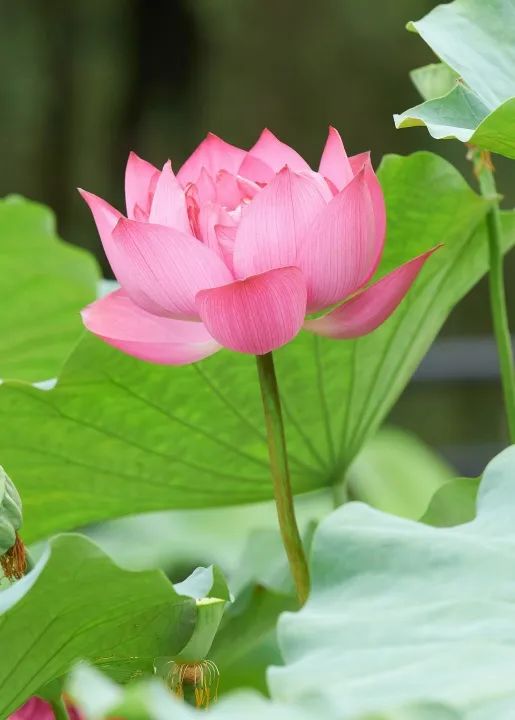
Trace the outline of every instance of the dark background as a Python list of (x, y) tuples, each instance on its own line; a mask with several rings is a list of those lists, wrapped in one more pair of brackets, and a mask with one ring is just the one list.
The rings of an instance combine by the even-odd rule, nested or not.
[[(130, 148), (160, 166), (170, 156), (176, 169), (209, 129), (238, 145), (250, 146), (265, 125), (294, 147), (316, 168), (329, 122), (340, 129), (349, 153), (371, 149), (376, 166), (384, 153), (406, 153), (428, 148), (450, 159), (474, 182), (459, 142), (434, 142), (424, 129), (395, 130), (391, 116), (420, 101), (407, 76), (410, 69), (434, 60), (421, 38), (405, 31), (405, 22), (422, 16), (438, 3), (433, 0), (159, 0), (16, 0), (0, 0), (0, 159), (0, 195), (17, 192), (50, 205), (55, 210), (61, 235), (68, 241), (90, 248), (105, 263), (90, 215), (74, 189), (83, 186), (123, 208), (123, 168)], [(396, 409), (393, 420), (414, 429), (463, 465), (471, 443), (487, 448), (503, 441), (501, 399), (495, 382), (474, 383), (455, 381), (412, 386)], [(491, 332), (487, 290), (483, 282), (454, 313), (443, 332), (454, 335), (483, 335)], [(515, 203), (515, 172), (507, 161), (498, 161), (499, 184), (509, 205)], [(508, 281), (511, 308), (515, 306), (515, 283)], [(514, 278), (515, 266), (512, 257), (508, 277)]]

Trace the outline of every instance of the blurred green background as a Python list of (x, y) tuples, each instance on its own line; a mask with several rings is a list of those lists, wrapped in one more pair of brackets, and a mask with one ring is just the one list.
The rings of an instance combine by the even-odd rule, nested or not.
[[(279, 0), (93, 0), (13, 2), (0, 0), (1, 113), (0, 120), (0, 195), (16, 192), (49, 204), (56, 212), (62, 237), (94, 251), (106, 267), (94, 226), (75, 189), (80, 185), (123, 207), (123, 171), (129, 148), (160, 166), (170, 156), (176, 169), (208, 129), (241, 146), (250, 146), (265, 125), (294, 146), (316, 167), (329, 122), (339, 128), (350, 153), (371, 149), (376, 166), (384, 153), (406, 153), (429, 148), (451, 160), (474, 182), (461, 144), (433, 141), (424, 129), (396, 131), (391, 116), (419, 101), (407, 75), (410, 70), (434, 59), (421, 39), (405, 30), (406, 21), (421, 17), (437, 4), (434, 0)], [(393, 414), (393, 421), (414, 431), (457, 463), (463, 472), (476, 470), (505, 439), (499, 385), (489, 379), (474, 384), (457, 380), (413, 385), (407, 390)], [(454, 336), (490, 334), (487, 287), (484, 281), (453, 314), (443, 332)], [(498, 177), (507, 205), (515, 204), (515, 171), (512, 163), (498, 161)], [(510, 307), (515, 310), (515, 283), (508, 281)], [(508, 277), (515, 277), (514, 257), (508, 266)]]

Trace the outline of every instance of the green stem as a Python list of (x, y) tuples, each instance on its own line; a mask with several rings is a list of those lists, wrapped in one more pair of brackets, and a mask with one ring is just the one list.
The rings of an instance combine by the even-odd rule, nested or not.
[(50, 701), (51, 706), (55, 716), (55, 720), (70, 720), (69, 715), (62, 697), (60, 697)]
[(303, 605), (308, 597), (310, 584), (308, 566), (296, 520), (289, 471), (284, 427), (279, 393), (272, 352), (264, 355), (256, 356), (266, 427), (271, 473), (273, 481), (275, 498), (281, 534), (300, 604)]
[(492, 205), (487, 215), (487, 227), (490, 262), (489, 279), (490, 300), (494, 332), (497, 345), (504, 398), (504, 402), (509, 434), (511, 442), (515, 444), (515, 374), (511, 338), (509, 329), (504, 280), (502, 244), (502, 227), (498, 194), (489, 153), (473, 150), (472, 157), (481, 192), (484, 197), (492, 201)]

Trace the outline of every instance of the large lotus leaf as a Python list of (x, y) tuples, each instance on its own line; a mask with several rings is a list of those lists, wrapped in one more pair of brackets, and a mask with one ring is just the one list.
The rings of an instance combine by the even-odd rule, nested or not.
[[(22, 383), (7, 383), (0, 387), (0, 413), (4, 427), (0, 436), (0, 456), (23, 496), (27, 539), (113, 517), (167, 508), (219, 506), (270, 499), (272, 491), (254, 358), (224, 351), (197, 365), (180, 368), (152, 366), (124, 355), (93, 337), (86, 337), (69, 360), (54, 390), (42, 391)], [(430, 259), (410, 293), (390, 319), (374, 333), (354, 341), (321, 340), (305, 333), (277, 353), (277, 365), (284, 406), (294, 488), (298, 494), (338, 483), (366, 440), (374, 433), (409, 380), (451, 310), (489, 268), (482, 222), (489, 204), (474, 193), (455, 169), (436, 155), (419, 153), (406, 158), (391, 156), (383, 162), (380, 174), (388, 204), (389, 230), (380, 275), (442, 241), (445, 246)], [(505, 250), (515, 244), (515, 215), (504, 214)]]
[(446, 71), (440, 66), (429, 66), (416, 72), (412, 78), (426, 101), (394, 117), (397, 128), (424, 124), (436, 139), (455, 138), (515, 159), (515, 140), (513, 130), (515, 119), (515, 0), (456, 0), (451, 3), (440, 5), (419, 21), (410, 23), (408, 27), (419, 34), (445, 63)]
[[(157, 567), (164, 568), (169, 576), (180, 576), (185, 568), (218, 562), (230, 578), (231, 590), (237, 595), (244, 585), (256, 581), (274, 589), (281, 589), (282, 570), (280, 564), (284, 560), (285, 575), (289, 578), (278, 530), (275, 503), (271, 502), (203, 509), (163, 511), (116, 519), (91, 527), (86, 533), (120, 564), (135, 570)], [(348, 492), (343, 489), (344, 497), (359, 498), (379, 509), (419, 520), (438, 488), (455, 478), (456, 472), (419, 439), (399, 428), (385, 426), (368, 440), (348, 470)], [(296, 513), (301, 532), (309, 525), (323, 517), (334, 509), (334, 492), (327, 490), (301, 495), (296, 497)], [(249, 538), (248, 546), (266, 544), (266, 552), (254, 553), (248, 562), (241, 560), (241, 549)], [(271, 536), (276, 538), (275, 548), (269, 545)], [(439, 505), (445, 510), (447, 494)], [(451, 497), (448, 509), (451, 514), (454, 504)], [(264, 567), (267, 572), (255, 575)]]
[(299, 613), (283, 615), (279, 623), (279, 639), (286, 666), (269, 671), (269, 681), (273, 698), (285, 701), (323, 697), (328, 705), (339, 709), (341, 720), (426, 700), (450, 705), (468, 720), (511, 720), (515, 715), (515, 575), (512, 568), (515, 549), (515, 445), (497, 456), (485, 470), (478, 498), (478, 516), (470, 523), (450, 528), (438, 528), (384, 514), (361, 503), (349, 503), (321, 522), (313, 540), (311, 564), (313, 586), (309, 601)]
[(53, 214), (44, 206), (16, 197), (10, 197), (0, 201), (0, 266), (1, 270), (0, 313), (0, 378), (13, 378), (31, 381), (39, 381), (55, 376), (81, 335), (80, 309), (95, 298), (99, 272), (94, 258), (85, 251), (62, 242), (57, 236)]
[(32, 572), (14, 585), (0, 593), (0, 717), (4, 718), (37, 691), (69, 670), (81, 657), (98, 664), (119, 678), (153, 671), (154, 659), (158, 656), (179, 654), (197, 631), (199, 614), (195, 596), (201, 580), (207, 592), (227, 597), (227, 589), (218, 571), (211, 568), (203, 569), (175, 589), (161, 571), (132, 572), (120, 568), (91, 541), (79, 535), (64, 535), (54, 538)]

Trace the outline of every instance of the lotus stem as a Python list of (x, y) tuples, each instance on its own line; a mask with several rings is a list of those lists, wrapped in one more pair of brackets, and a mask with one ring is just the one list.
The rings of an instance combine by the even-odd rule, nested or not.
[(275, 370), (272, 352), (256, 356), (266, 427), (270, 465), (279, 524), (282, 538), (300, 605), (304, 605), (309, 593), (310, 583), (307, 562), (296, 519), (290, 477), (283, 419), (278, 385)]
[(60, 698), (56, 699), (50, 701), (51, 706), (54, 714), (55, 720), (71, 720), (64, 701), (61, 696)]
[(489, 274), (489, 291), (494, 333), (497, 345), (506, 416), (510, 441), (515, 444), (515, 372), (505, 293), (502, 245), (503, 232), (500, 209), (500, 198), (497, 191), (494, 175), (494, 169), (489, 152), (472, 149), (472, 158), (482, 196), (490, 200), (492, 204), (486, 219), (488, 238), (490, 269)]

